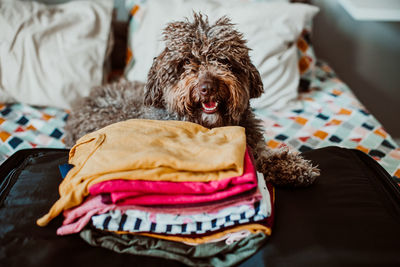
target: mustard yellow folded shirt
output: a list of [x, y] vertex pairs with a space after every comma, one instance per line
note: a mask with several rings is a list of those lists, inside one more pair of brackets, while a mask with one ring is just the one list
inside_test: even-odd
[[188, 237], [173, 235], [168, 235], [148, 233], [136, 233], [121, 231], [115, 232], [119, 234], [124, 234], [141, 235], [146, 236], [178, 242], [188, 243], [196, 245], [206, 243], [211, 243], [228, 234], [230, 234], [245, 230], [249, 231], [250, 233], [255, 234], [261, 232], [269, 236], [271, 235], [271, 228], [260, 224], [255, 223], [253, 224], [245, 224], [236, 226], [230, 229], [223, 230], [209, 235], [193, 237]]
[[52, 207], [49, 212], [37, 221], [38, 226], [44, 226], [63, 211], [79, 205], [88, 194], [88, 187], [99, 182], [116, 179], [123, 179], [157, 181], [192, 182], [208, 182], [242, 175], [246, 145], [245, 129], [238, 126], [232, 126], [208, 129], [194, 123], [179, 121], [164, 121], [132, 119], [110, 125], [95, 132], [86, 135], [79, 139], [69, 153], [69, 163], [75, 166], [69, 172], [59, 187], [60, 198]]

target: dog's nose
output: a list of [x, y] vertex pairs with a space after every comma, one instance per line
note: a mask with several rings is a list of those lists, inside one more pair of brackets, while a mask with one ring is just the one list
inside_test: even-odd
[[199, 86], [199, 88], [200, 94], [205, 95], [207, 95], [210, 91], [212, 88], [212, 87], [211, 83], [207, 82], [203, 83]]

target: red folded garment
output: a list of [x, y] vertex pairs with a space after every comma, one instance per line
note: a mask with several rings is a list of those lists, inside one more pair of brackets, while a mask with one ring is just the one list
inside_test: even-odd
[[185, 215], [203, 213], [217, 213], [219, 210], [233, 206], [249, 205], [249, 207], [254, 206], [254, 203], [260, 201], [263, 197], [258, 189], [248, 192], [210, 204], [203, 204], [203, 203], [187, 205], [159, 206], [120, 205], [104, 203], [101, 195], [94, 196], [90, 196], [80, 205], [69, 210], [63, 211], [64, 219], [63, 224], [57, 231], [57, 235], [65, 235], [80, 232], [87, 224], [93, 215], [100, 214], [107, 212], [110, 210], [119, 210], [123, 211], [128, 210], [138, 210], [156, 213], [168, 213], [177, 215]]
[[244, 172], [241, 176], [229, 178], [217, 181], [203, 182], [172, 182], [154, 181], [132, 180], [111, 180], [92, 185], [89, 189], [90, 195], [109, 194], [112, 202], [121, 205], [169, 205], [184, 204], [199, 203], [215, 201], [239, 194], [253, 189], [257, 187], [257, 177], [253, 163], [247, 148], [245, 155], [244, 162]]

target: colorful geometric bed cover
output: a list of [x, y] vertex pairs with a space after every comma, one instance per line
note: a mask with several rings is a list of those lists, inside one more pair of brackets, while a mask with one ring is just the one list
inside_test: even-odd
[[[268, 146], [274, 148], [286, 146], [298, 151], [303, 152], [311, 149], [329, 146], [337, 146], [349, 148], [355, 148], [364, 152], [371, 156], [385, 168], [400, 187], [400, 148], [373, 115], [369, 113], [366, 109], [353, 94], [346, 84], [341, 81], [327, 64], [318, 62], [315, 68], [314, 76], [309, 87], [311, 91], [301, 94], [298, 108], [278, 111], [264, 110], [255, 111], [258, 117], [262, 119], [265, 130], [266, 142]], [[22, 149], [40, 147], [63, 148], [64, 126], [68, 116], [67, 111], [54, 108], [39, 108], [21, 104], [0, 104], [0, 164], [16, 151]]]
[[328, 64], [318, 61], [315, 67], [314, 77], [310, 81], [309, 92], [300, 94], [300, 107], [280, 111], [262, 110], [257, 110], [256, 114], [262, 119], [265, 129], [265, 135], [268, 147], [275, 148], [282, 146], [287, 146], [294, 150], [302, 152], [313, 149], [330, 146], [338, 146], [348, 148], [355, 148], [368, 154], [384, 167], [400, 187], [400, 148], [373, 115], [368, 112], [344, 82], [340, 80]]

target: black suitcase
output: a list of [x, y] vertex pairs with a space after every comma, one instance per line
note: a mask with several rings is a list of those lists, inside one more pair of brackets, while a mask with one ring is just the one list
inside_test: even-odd
[[[308, 188], [276, 188], [275, 220], [271, 238], [267, 242], [255, 255], [240, 264], [242, 266], [400, 266], [400, 194], [399, 187], [382, 167], [368, 156], [360, 151], [335, 147], [327, 147], [306, 152], [302, 155], [318, 164], [321, 170], [321, 176], [316, 184]], [[68, 161], [68, 150], [58, 149], [31, 149], [18, 151], [0, 166], [0, 266], [108, 266], [184, 266], [178, 262], [149, 257], [120, 254], [104, 249], [90, 246], [76, 234], [62, 237], [56, 235], [56, 230], [62, 221], [61, 215], [45, 227], [38, 227], [35, 223], [36, 219], [44, 215], [58, 198], [58, 186], [62, 179], [58, 167]]]

